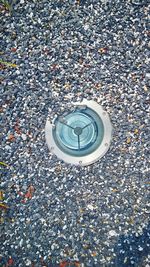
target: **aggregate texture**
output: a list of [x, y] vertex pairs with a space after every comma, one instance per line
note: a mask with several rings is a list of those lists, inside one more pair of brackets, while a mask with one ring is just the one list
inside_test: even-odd
[[[33, 266], [38, 267], [43, 266], [64, 267], [68, 266], [89, 267], [150, 267], [150, 259], [149, 188], [150, 184], [149, 176], [149, 113], [150, 109], [149, 86], [150, 75], [149, 64], [149, 9], [148, 1], [128, 1], [114, 0], [110, 1], [84, 0], [76, 1], [20, 0], [13, 3], [11, 12], [1, 4], [1, 58], [0, 63], [1, 73], [0, 77], [1, 83], [1, 155], [1, 226], [0, 266], [13, 266], [18, 267]], [[82, 101], [83, 98], [95, 100], [109, 113], [113, 127], [113, 136], [110, 149], [102, 159], [88, 167], [71, 166], [58, 159], [50, 153], [46, 144], [44, 130], [47, 117], [53, 117], [71, 109], [71, 102]]]

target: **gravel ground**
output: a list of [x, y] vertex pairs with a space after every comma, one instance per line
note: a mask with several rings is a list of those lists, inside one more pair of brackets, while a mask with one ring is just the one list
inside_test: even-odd
[[[150, 73], [148, 65], [149, 61], [149, 43], [148, 16], [149, 10], [148, 1], [128, 1], [114, 0], [110, 1], [84, 0], [76, 1], [72, 0], [64, 1], [33, 0], [33, 1], [20, 0], [13, 5], [11, 14], [1, 6], [1, 83], [1, 129], [2, 159], [8, 166], [1, 165], [1, 214], [1, 229], [0, 266], [13, 266], [18, 267], [33, 266], [38, 267], [43, 266], [64, 267], [68, 266], [85, 267], [150, 267], [150, 252], [149, 195], [150, 182], [148, 178], [149, 164], [148, 160], [149, 100], [149, 85]], [[113, 125], [114, 133], [110, 149], [104, 157], [94, 164], [87, 167], [77, 167], [66, 164], [50, 153], [45, 142], [44, 128], [48, 115], [52, 118], [67, 109], [71, 101], [80, 101], [84, 98], [92, 99], [100, 103], [109, 114]]]

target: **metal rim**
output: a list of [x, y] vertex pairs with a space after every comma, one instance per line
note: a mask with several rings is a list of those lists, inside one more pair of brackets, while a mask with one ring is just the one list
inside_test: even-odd
[[47, 144], [51, 152], [57, 156], [60, 159], [66, 162], [71, 164], [84, 166], [89, 165], [100, 159], [108, 151], [110, 144], [112, 136], [112, 127], [108, 114], [102, 108], [99, 104], [92, 100], [87, 101], [89, 100], [84, 99], [81, 103], [73, 103], [73, 105], [77, 106], [81, 106], [85, 105], [95, 111], [101, 119], [103, 123], [104, 129], [104, 136], [102, 141], [98, 148], [95, 149], [91, 154], [82, 156], [72, 156], [65, 153], [58, 147], [53, 137], [53, 122], [51, 123], [47, 118], [45, 129], [45, 135]]

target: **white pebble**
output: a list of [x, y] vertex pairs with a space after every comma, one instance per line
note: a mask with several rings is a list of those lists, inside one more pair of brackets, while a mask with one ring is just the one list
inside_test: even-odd
[[5, 148], [6, 150], [10, 150], [12, 148], [8, 145], [6, 145]]
[[146, 78], [150, 79], [150, 73], [146, 73]]
[[93, 205], [89, 204], [88, 203], [87, 208], [93, 211], [94, 209]]
[[33, 263], [28, 259], [27, 259], [26, 264], [26, 266], [29, 266]]
[[31, 12], [29, 15], [30, 19], [31, 18], [33, 17], [33, 13]]
[[108, 234], [110, 237], [114, 236], [118, 236], [117, 235], [116, 231], [112, 230], [110, 230]]
[[84, 26], [84, 30], [88, 30], [89, 29], [89, 25], [87, 24], [85, 25]]
[[22, 247], [23, 243], [23, 239], [21, 239], [19, 243], [19, 246]]
[[24, 141], [27, 139], [27, 136], [24, 134], [21, 135], [21, 136]]
[[64, 254], [61, 250], [60, 255], [62, 257], [64, 257]]
[[55, 247], [52, 243], [51, 248], [52, 251], [53, 249], [54, 251]]
[[19, 75], [20, 73], [20, 71], [18, 70], [16, 70], [16, 74]]

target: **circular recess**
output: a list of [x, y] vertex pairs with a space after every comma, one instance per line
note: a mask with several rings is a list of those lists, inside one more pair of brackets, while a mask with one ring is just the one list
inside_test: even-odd
[[112, 133], [112, 127], [109, 118], [108, 114], [104, 111], [100, 105], [93, 101], [84, 100], [80, 103], [74, 103], [75, 107], [74, 111], [68, 112], [67, 114], [59, 116], [51, 123], [47, 118], [47, 120], [45, 129], [46, 141], [51, 152], [52, 152], [61, 159], [68, 163], [75, 164], [84, 165], [82, 166], [88, 165], [96, 161], [104, 155], [107, 151], [109, 147], [111, 139]]

